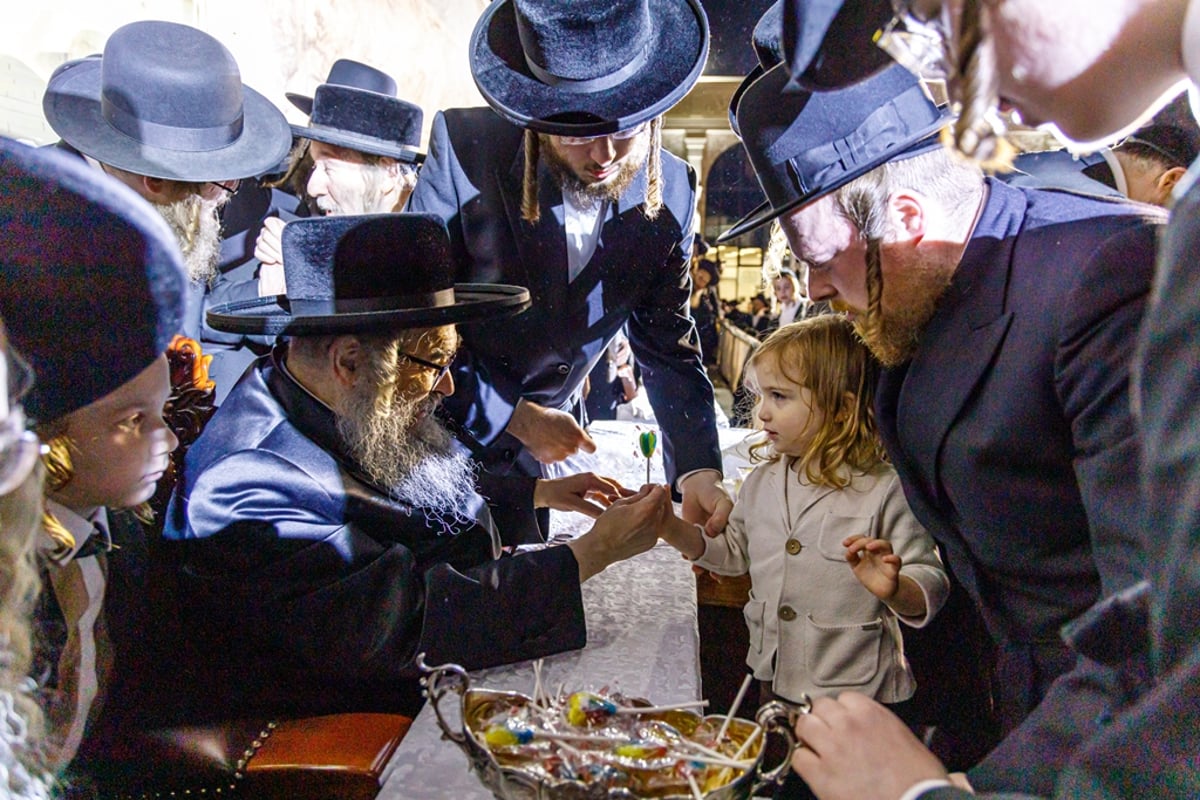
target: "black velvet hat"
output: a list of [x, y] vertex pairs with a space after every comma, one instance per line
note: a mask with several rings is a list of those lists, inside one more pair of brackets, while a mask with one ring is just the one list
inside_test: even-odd
[[194, 182], [218, 181], [255, 176], [274, 168], [291, 149], [291, 134], [283, 114], [263, 96], [242, 84], [239, 69], [230, 51], [212, 36], [189, 26], [169, 22], [141, 21], [118, 28], [107, 40], [102, 58], [83, 58], [54, 74], [43, 97], [43, 110], [52, 128], [68, 144], [96, 160], [140, 175]]
[[807, 205], [888, 161], [911, 157], [940, 146], [938, 132], [948, 119], [927, 96], [918, 79], [898, 64], [871, 78], [835, 92], [785, 92], [789, 77], [787, 64], [780, 64], [768, 71], [747, 90], [736, 112], [743, 144], [768, 200], [717, 238], [719, 243], [735, 238], [791, 210]]
[[1147, 123], [1136, 130], [1124, 140], [1122, 144], [1137, 144], [1155, 151], [1166, 161], [1173, 165], [1187, 167], [1200, 156], [1200, 129], [1192, 112], [1188, 94], [1185, 90], [1165, 106]]
[[448, 235], [441, 219], [433, 215], [392, 213], [375, 215], [346, 215], [294, 220], [284, 227], [281, 244], [287, 295], [232, 302], [213, 307], [207, 314], [208, 325], [218, 330], [240, 333], [279, 335], [358, 333], [470, 323], [519, 313], [530, 305], [529, 292], [523, 287], [498, 284], [454, 284], [455, 268]]
[[602, 135], [629, 129], [666, 112], [688, 92], [701, 75], [707, 56], [709, 41], [708, 20], [698, 0], [496, 0], [487, 7], [473, 31], [469, 54], [472, 74], [483, 97], [502, 116], [517, 125], [550, 134], [577, 136]]
[[[397, 84], [387, 73], [365, 64], [349, 59], [338, 59], [332, 66], [324, 83], [350, 87], [392, 96], [397, 96]], [[307, 116], [312, 116], [313, 97], [288, 92], [284, 95], [292, 104]]]
[[296, 136], [408, 162], [420, 162], [424, 157], [417, 149], [420, 143], [423, 113], [421, 108], [391, 95], [334, 84], [323, 84], [317, 87], [313, 100], [309, 127], [291, 125], [292, 133]]
[[781, 31], [784, 0], [776, 0], [760, 18], [752, 32], [752, 43], [759, 63], [743, 80], [734, 93], [729, 104], [728, 111], [731, 129], [740, 137], [740, 132], [737, 126], [736, 113], [737, 106], [745, 92], [765, 71], [783, 61]]
[[842, 88], [877, 73], [894, 62], [875, 42], [875, 35], [887, 25], [895, 14], [890, 0], [785, 0], [782, 23], [782, 37], [784, 52], [794, 82], [791, 88], [812, 91], [825, 91]]
[[37, 382], [23, 405], [36, 422], [49, 422], [105, 396], [139, 374], [164, 352], [174, 335], [182, 329], [186, 313], [188, 280], [175, 236], [152, 206], [130, 189], [75, 156], [52, 147], [35, 149], [0, 137], [0, 271], [0, 311], [12, 344], [33, 367]]

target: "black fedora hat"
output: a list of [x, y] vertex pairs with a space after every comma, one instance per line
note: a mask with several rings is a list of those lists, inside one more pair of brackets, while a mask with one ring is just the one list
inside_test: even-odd
[[96, 160], [140, 175], [186, 181], [217, 181], [261, 175], [279, 163], [291, 148], [291, 134], [284, 115], [263, 96], [242, 84], [239, 69], [231, 53], [216, 38], [189, 26], [163, 21], [140, 21], [118, 28], [107, 40], [102, 58], [84, 58], [54, 75], [43, 97], [43, 110], [52, 128], [68, 144]]
[[218, 330], [271, 335], [358, 333], [470, 323], [518, 313], [530, 305], [529, 292], [523, 287], [498, 284], [454, 284], [454, 268], [448, 235], [441, 219], [432, 215], [395, 213], [372, 215], [350, 215], [300, 219], [285, 225], [281, 243], [287, 295], [233, 302], [213, 307], [207, 314], [208, 325]]
[[0, 281], [0, 311], [13, 345], [35, 369], [36, 384], [24, 403], [28, 413], [39, 422], [51, 421], [107, 395], [144, 370], [165, 351], [174, 335], [182, 329], [188, 298], [188, 281], [176, 239], [160, 215], [132, 190], [74, 156], [52, 147], [36, 149], [0, 138]]
[[717, 238], [719, 243], [735, 238], [785, 213], [814, 201], [888, 161], [910, 157], [940, 146], [937, 134], [948, 118], [927, 96], [918, 79], [898, 64], [878, 75], [840, 90], [824, 92], [785, 92], [789, 78], [787, 64], [780, 64], [768, 71], [746, 91], [737, 112], [743, 145], [768, 200]]
[[421, 162], [424, 157], [417, 149], [420, 143], [423, 113], [420, 107], [391, 95], [335, 84], [321, 84], [314, 94], [309, 126], [291, 126], [292, 133], [296, 136], [408, 162]]
[[[349, 59], [337, 59], [331, 67], [324, 83], [351, 87], [387, 95], [396, 96], [398, 90], [395, 80], [386, 73], [368, 65]], [[312, 115], [313, 97], [288, 92], [284, 95], [292, 104], [307, 116]]]
[[877, 73], [894, 62], [875, 42], [875, 35], [886, 26], [895, 14], [891, 0], [785, 0], [782, 24], [782, 38], [785, 57], [790, 69], [794, 88], [810, 91], [825, 91], [842, 88]]
[[776, 0], [760, 18], [752, 32], [752, 44], [759, 62], [743, 80], [735, 91], [729, 103], [728, 112], [731, 129], [740, 137], [736, 116], [737, 105], [751, 84], [769, 69], [784, 60], [781, 37], [783, 6], [785, 0]]
[[472, 76], [485, 99], [500, 115], [519, 126], [557, 135], [592, 136], [627, 130], [668, 111], [690, 90], [701, 74], [707, 58], [709, 39], [708, 20], [698, 0], [496, 0], [485, 9], [472, 34], [469, 53]]

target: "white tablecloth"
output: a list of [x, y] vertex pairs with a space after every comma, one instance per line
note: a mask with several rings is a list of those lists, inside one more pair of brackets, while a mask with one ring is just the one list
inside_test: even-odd
[[[543, 660], [543, 682], [553, 692], [561, 682], [568, 691], [609, 687], [662, 704], [700, 699], [699, 645], [694, 577], [689, 563], [662, 542], [647, 553], [612, 566], [582, 585], [589, 644], [582, 650], [563, 653]], [[452, 742], [443, 741], [432, 709], [427, 705], [416, 719], [385, 772], [379, 800], [441, 800], [445, 798], [488, 798], [492, 796], [469, 770], [466, 756]], [[638, 450], [637, 435], [648, 426], [619, 422], [594, 425], [590, 430], [597, 443], [597, 455], [583, 467], [616, 477], [632, 488], [645, 480], [645, 462]], [[532, 661], [471, 673], [472, 685], [531, 693], [534, 686]], [[591, 521], [580, 515], [553, 514], [551, 536], [576, 535], [590, 527]], [[736, 479], [740, 470], [739, 459], [726, 451], [726, 479]], [[722, 445], [730, 448], [745, 435], [745, 431], [722, 431]], [[656, 453], [651, 466], [651, 480], [663, 481], [661, 453]]]

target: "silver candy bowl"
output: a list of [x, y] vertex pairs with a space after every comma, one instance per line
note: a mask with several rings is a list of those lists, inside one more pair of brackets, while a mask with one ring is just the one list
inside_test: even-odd
[[[637, 800], [648, 797], [681, 800], [693, 800], [698, 794], [685, 784], [681, 792], [678, 779], [670, 779], [671, 769], [642, 771], [634, 765], [624, 773], [640, 777], [625, 782], [639, 784], [640, 789], [618, 784], [622, 781], [581, 780], [570, 770], [553, 773], [539, 755], [522, 754], [520, 747], [490, 746], [485, 738], [486, 721], [499, 710], [515, 709], [534, 704], [534, 699], [521, 693], [471, 687], [469, 675], [455, 663], [434, 667], [421, 666], [426, 675], [421, 679], [444, 737], [458, 745], [466, 755], [471, 769], [495, 797], [506, 800]], [[792, 727], [796, 715], [808, 710], [773, 701], [759, 708], [755, 722], [739, 718], [731, 719], [725, 735], [727, 740], [739, 746], [754, 737], [744, 756], [745, 767], [719, 767], [707, 790], [698, 789], [705, 800], [746, 800], [768, 786], [784, 780], [795, 743]], [[704, 717], [692, 711], [672, 710], [638, 715], [640, 724], [655, 725], [668, 724], [687, 734], [703, 724], [719, 728], [726, 718], [718, 715]], [[768, 771], [763, 769], [765, 735], [774, 733], [785, 737], [787, 757]], [[448, 722], [446, 712], [455, 704], [449, 695], [458, 695], [459, 726]]]

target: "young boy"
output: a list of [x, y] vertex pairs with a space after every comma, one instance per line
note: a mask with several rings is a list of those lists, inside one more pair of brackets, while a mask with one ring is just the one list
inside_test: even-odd
[[138, 507], [151, 496], [177, 441], [161, 419], [170, 386], [164, 350], [183, 322], [187, 280], [178, 246], [162, 218], [132, 191], [76, 159], [48, 150], [36, 150], [0, 139], [0, 282], [0, 310], [14, 347], [28, 359], [37, 379], [24, 404], [28, 415], [46, 446], [46, 508], [43, 520], [43, 594], [36, 616], [35, 674], [45, 692], [54, 762], [61, 768], [71, 761], [97, 720], [114, 672], [129, 669], [127, 657], [136, 652], [143, 602], [137, 597], [141, 535], [135, 520], [121, 520], [109, 510]]

